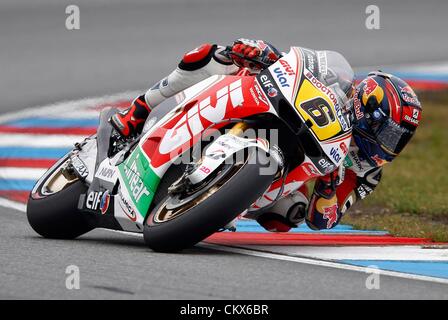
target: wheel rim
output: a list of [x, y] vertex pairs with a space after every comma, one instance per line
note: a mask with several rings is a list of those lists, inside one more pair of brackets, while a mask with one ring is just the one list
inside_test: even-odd
[[[232, 168], [229, 170], [222, 170], [218, 174], [217, 178], [213, 179], [211, 183], [209, 184], [209, 188], [195, 197], [186, 197], [187, 201], [181, 199], [177, 204], [171, 200], [177, 200], [168, 196], [158, 208], [154, 215], [152, 220], [156, 223], [160, 224], [174, 219], [184, 214], [193, 208], [197, 206], [203, 202], [207, 199], [213, 194], [218, 191], [234, 176], [238, 173], [243, 166], [247, 163], [247, 158], [246, 161], [243, 163], [232, 165]], [[224, 172], [224, 176], [219, 176]]]
[[42, 185], [40, 189], [40, 193], [44, 196], [48, 196], [59, 192], [75, 182], [78, 181], [78, 176], [69, 174], [67, 170], [66, 170], [69, 159], [67, 159], [64, 163], [47, 178]]

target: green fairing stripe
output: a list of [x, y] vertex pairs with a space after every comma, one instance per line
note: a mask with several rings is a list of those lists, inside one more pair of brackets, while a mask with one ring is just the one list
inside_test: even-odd
[[138, 146], [127, 159], [123, 163], [119, 165], [119, 171], [125, 186], [133, 202], [141, 216], [145, 217], [148, 211], [148, 210], [158, 186], [160, 179], [151, 168], [148, 161], [142, 152], [141, 148]]

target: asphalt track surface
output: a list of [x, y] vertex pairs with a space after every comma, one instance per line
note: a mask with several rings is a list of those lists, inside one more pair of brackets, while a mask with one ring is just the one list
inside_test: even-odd
[[[381, 30], [367, 31], [364, 26], [366, 1], [311, 1], [307, 3], [296, 1], [225, 1], [211, 0], [125, 1], [57, 1], [3, 0], [0, 5], [0, 112], [4, 113], [63, 100], [108, 94], [147, 87], [171, 70], [184, 52], [205, 41], [227, 43], [240, 36], [268, 39], [284, 51], [291, 44], [315, 48], [329, 48], [342, 52], [354, 66], [371, 66], [444, 60], [448, 51], [446, 40], [448, 1], [374, 1], [381, 9]], [[106, 298], [197, 299], [217, 298], [242, 299], [331, 299], [448, 298], [448, 286], [440, 284], [381, 276], [381, 290], [368, 290], [365, 286], [366, 274], [349, 271], [229, 253], [198, 247], [179, 254], [156, 254], [147, 249], [141, 238], [97, 229], [75, 241], [42, 240], [29, 228], [24, 213], [0, 207], [0, 298]], [[79, 4], [81, 12], [81, 30], [67, 31], [65, 27], [65, 8], [67, 4]], [[66, 290], [66, 266], [76, 264], [81, 270], [81, 290]]]

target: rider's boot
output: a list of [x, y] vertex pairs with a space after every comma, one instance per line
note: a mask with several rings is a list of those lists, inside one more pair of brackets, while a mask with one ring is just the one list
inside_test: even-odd
[[126, 138], [132, 135], [140, 133], [147, 118], [151, 110], [145, 100], [145, 96], [141, 95], [134, 100], [130, 108], [115, 114], [109, 119], [109, 121], [116, 131], [122, 136]]
[[278, 200], [272, 207], [265, 209], [261, 209], [262, 213], [256, 218], [257, 222], [266, 230], [272, 232], [287, 232], [292, 228], [298, 227], [300, 223], [304, 222], [308, 203], [308, 191], [305, 185], [294, 192]]

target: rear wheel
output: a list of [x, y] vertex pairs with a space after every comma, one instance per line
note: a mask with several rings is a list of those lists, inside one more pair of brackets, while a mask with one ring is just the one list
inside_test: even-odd
[[75, 176], [67, 174], [63, 169], [67, 164], [69, 157], [67, 155], [51, 168], [47, 172], [36, 184], [29, 197], [27, 208], [27, 215], [28, 221], [31, 226], [37, 233], [46, 238], [67, 239], [73, 239], [93, 229], [88, 220], [88, 216], [77, 209], [80, 194], [85, 193], [87, 189], [84, 183]]
[[193, 194], [169, 195], [158, 204], [149, 215], [144, 225], [144, 238], [147, 245], [155, 251], [168, 252], [178, 251], [192, 246], [206, 238], [230, 222], [251, 205], [271, 184], [275, 174], [260, 174], [260, 169], [269, 166], [269, 159], [264, 151], [252, 148], [243, 163], [225, 164], [218, 172], [215, 178], [205, 186]]

